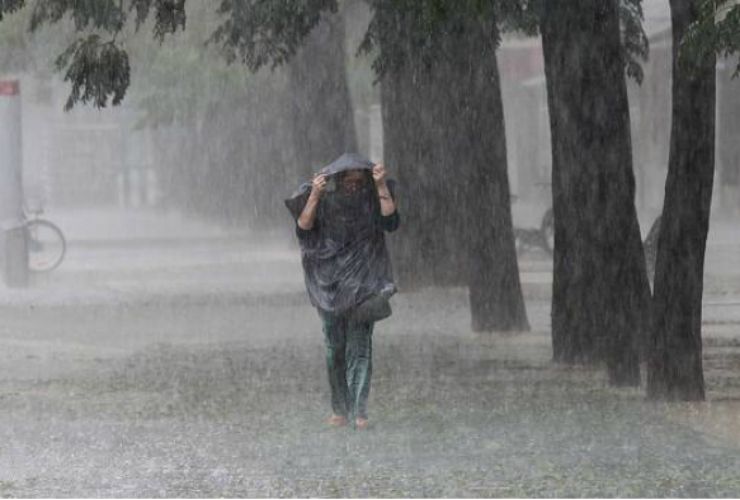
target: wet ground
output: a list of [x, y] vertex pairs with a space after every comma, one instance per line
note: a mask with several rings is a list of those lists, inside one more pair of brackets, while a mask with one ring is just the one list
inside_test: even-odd
[[223, 238], [218, 233], [198, 240], [175, 234], [165, 241], [145, 235], [124, 241], [77, 239], [63, 268], [24, 291], [0, 290], [0, 497], [207, 497], [356, 496], [389, 497], [603, 496], [740, 497], [740, 282], [717, 259], [732, 263], [740, 247], [732, 238], [711, 248], [710, 276], [705, 306], [705, 367], [709, 401], [701, 404], [659, 404], [646, 402], [643, 391], [609, 389], [601, 368], [567, 368], [550, 363], [547, 263], [538, 254], [525, 257], [522, 266], [532, 333], [513, 335], [477, 335], [470, 332], [465, 293], [459, 289], [406, 293], [394, 298], [394, 316], [378, 325], [374, 337], [374, 374], [370, 405], [371, 428], [366, 432], [327, 428], [328, 398], [318, 317], [305, 303], [297, 259], [282, 239], [262, 247], [247, 238]]

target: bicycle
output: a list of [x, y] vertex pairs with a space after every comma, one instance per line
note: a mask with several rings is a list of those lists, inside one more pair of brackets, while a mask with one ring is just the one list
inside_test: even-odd
[[538, 247], [545, 251], [548, 255], [552, 255], [554, 248], [554, 220], [553, 211], [550, 207], [545, 213], [539, 228], [514, 228], [516, 251], [520, 255], [530, 248]]
[[28, 270], [35, 273], [45, 273], [56, 269], [62, 262], [66, 253], [66, 240], [60, 228], [48, 220], [40, 218], [44, 210], [39, 208], [34, 210], [24, 207], [24, 214], [26, 218], [24, 226], [27, 234], [28, 250]]
[[[540, 223], [539, 227], [531, 228], [514, 227], [514, 232], [516, 251], [517, 255], [521, 255], [531, 248], [540, 248], [549, 256], [553, 256], [554, 246], [554, 219], [553, 210], [550, 205], [545, 211]], [[539, 182], [534, 185], [541, 189], [545, 189], [549, 191], [550, 183], [546, 182]], [[512, 203], [516, 203], [518, 196], [511, 194]], [[549, 196], [549, 193], [544, 196]]]
[[[544, 215], [540, 227], [527, 229], [519, 228], [514, 227], [516, 249], [518, 256], [530, 247], [539, 247], [546, 251], [549, 255], [553, 255], [554, 247], [554, 216], [553, 209], [549, 208]], [[645, 260], [648, 276], [651, 283], [653, 282], [657, 257], [657, 247], [661, 224], [661, 216], [658, 216], [653, 222], [648, 234], [643, 242]]]

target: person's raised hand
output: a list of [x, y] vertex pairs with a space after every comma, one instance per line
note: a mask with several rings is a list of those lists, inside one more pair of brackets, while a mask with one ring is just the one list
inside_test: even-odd
[[387, 173], [385, 166], [381, 163], [379, 163], [374, 166], [372, 170], [372, 174], [375, 184], [379, 186], [384, 185]]
[[325, 191], [327, 184], [327, 176], [324, 174], [316, 174], [312, 181], [312, 189], [311, 194], [315, 194], [315, 196], [320, 196]]

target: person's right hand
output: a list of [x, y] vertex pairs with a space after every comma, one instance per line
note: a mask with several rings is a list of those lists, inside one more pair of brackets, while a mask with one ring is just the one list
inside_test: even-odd
[[313, 179], [312, 184], [312, 194], [316, 193], [316, 196], [320, 196], [325, 190], [327, 185], [327, 176], [323, 174], [316, 174]]

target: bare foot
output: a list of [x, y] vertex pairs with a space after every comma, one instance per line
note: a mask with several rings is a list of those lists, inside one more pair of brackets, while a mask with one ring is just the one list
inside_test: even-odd
[[348, 423], [347, 418], [343, 416], [339, 415], [333, 415], [327, 419], [327, 423], [329, 426], [336, 427], [342, 427], [347, 425]]
[[357, 430], [365, 430], [369, 427], [369, 423], [368, 419], [364, 418], [357, 418], [355, 421], [355, 426]]

